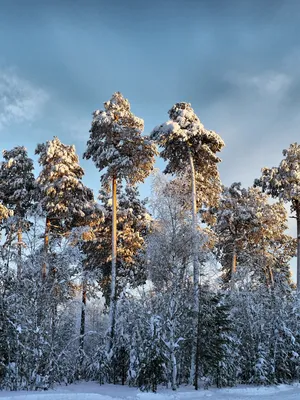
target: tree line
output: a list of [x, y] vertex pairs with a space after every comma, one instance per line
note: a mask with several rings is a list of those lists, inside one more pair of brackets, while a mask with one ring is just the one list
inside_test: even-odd
[[[261, 177], [255, 180], [253, 187], [245, 188], [235, 181], [229, 188], [222, 185], [218, 169], [224, 142], [218, 134], [205, 128], [189, 103], [177, 103], [170, 109], [168, 121], [154, 128], [149, 136], [143, 135], [144, 122], [132, 113], [128, 100], [117, 91], [102, 109], [94, 112], [84, 158], [92, 160], [101, 174], [98, 200], [82, 180], [84, 173], [74, 146], [64, 145], [57, 137], [36, 146], [36, 152], [41, 170], [36, 179], [32, 160], [23, 146], [3, 151], [3, 160], [0, 165], [0, 218], [2, 238], [0, 245], [0, 388], [13, 390], [47, 388], [56, 383], [87, 379], [132, 385], [155, 391], [160, 383], [175, 389], [181, 384], [193, 384], [195, 388], [212, 385], [223, 386], [244, 383], [266, 384], [288, 382], [299, 378], [299, 307], [298, 292], [300, 285], [300, 147], [296, 142], [283, 152], [284, 157], [278, 167], [263, 168]], [[141, 200], [137, 187], [153, 170], [155, 159], [159, 154], [166, 162], [165, 174], [154, 173], [151, 200]], [[287, 234], [288, 217], [284, 202], [289, 202], [297, 220], [297, 239]], [[290, 261], [297, 254], [297, 289], [291, 280]]]

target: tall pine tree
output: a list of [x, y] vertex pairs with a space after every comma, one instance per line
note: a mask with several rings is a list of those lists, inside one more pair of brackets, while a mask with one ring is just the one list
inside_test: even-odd
[[112, 254], [110, 308], [110, 322], [107, 346], [108, 352], [111, 348], [114, 333], [116, 305], [116, 272], [117, 250], [117, 203], [116, 199], [117, 189], [117, 183], [124, 179], [129, 183], [134, 185], [139, 182], [143, 182], [153, 168], [154, 160], [156, 153], [156, 147], [148, 138], [142, 135], [144, 124], [143, 120], [135, 116], [130, 110], [130, 104], [128, 100], [123, 97], [121, 93], [116, 92], [108, 102], [104, 103], [104, 110], [94, 111], [92, 125], [86, 151], [83, 156], [88, 159], [92, 158], [97, 168], [101, 171], [105, 170], [101, 178], [102, 184], [107, 187], [111, 181], [112, 189]]

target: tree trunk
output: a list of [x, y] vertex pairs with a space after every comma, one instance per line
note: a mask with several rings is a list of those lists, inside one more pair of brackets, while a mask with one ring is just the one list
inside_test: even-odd
[[49, 235], [51, 223], [49, 218], [47, 216], [46, 221], [45, 231], [44, 240], [44, 261], [42, 267], [42, 279], [45, 280], [47, 271], [47, 264], [46, 259], [48, 251], [49, 245]]
[[17, 278], [19, 279], [21, 278], [22, 270], [22, 229], [20, 226], [18, 229], [18, 254], [17, 271]]
[[270, 285], [272, 289], [274, 286], [274, 280], [273, 271], [271, 265], [268, 266], [269, 273]]
[[235, 278], [237, 265], [237, 257], [236, 246], [234, 243], [233, 249], [232, 260], [231, 277], [231, 289], [234, 289]]
[[110, 306], [109, 321], [109, 326], [107, 348], [107, 352], [111, 351], [113, 337], [114, 337], [115, 314], [116, 312], [116, 268], [117, 246], [117, 186], [116, 177], [113, 177], [112, 180], [112, 259], [111, 282]]
[[296, 209], [297, 227], [297, 291], [300, 292], [300, 207], [298, 204]]
[[82, 284], [82, 301], [81, 316], [80, 335], [80, 349], [83, 353], [84, 345], [84, 341], [85, 327], [86, 311], [87, 291], [87, 282], [85, 274], [84, 273]]
[[196, 340], [196, 344], [195, 363], [195, 367], [194, 382], [194, 386], [195, 390], [198, 390], [199, 369], [200, 353], [200, 309], [200, 302], [198, 298], [198, 310], [197, 321], [197, 325], [196, 336], [197, 334]]
[[[192, 251], [193, 273], [194, 301], [195, 318], [198, 322], [199, 302], [199, 270], [197, 252], [197, 221], [196, 184], [196, 178], [195, 174], [194, 161], [190, 149], [189, 149], [189, 159], [191, 171], [192, 197], [192, 229], [193, 233], [192, 244]], [[195, 372], [196, 344], [194, 340], [192, 347], [191, 363], [190, 376], [190, 383], [192, 384], [194, 380]]]
[[196, 191], [196, 181], [195, 174], [194, 161], [191, 153], [189, 150], [189, 157], [191, 172], [192, 194], [192, 219], [193, 241], [192, 255], [193, 263], [193, 274], [194, 296], [194, 308], [198, 313], [199, 293], [199, 270], [197, 252], [197, 214]]

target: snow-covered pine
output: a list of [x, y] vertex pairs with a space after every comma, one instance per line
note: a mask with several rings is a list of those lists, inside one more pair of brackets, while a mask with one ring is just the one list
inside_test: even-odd
[[74, 227], [83, 225], [85, 219], [93, 213], [95, 205], [92, 191], [83, 184], [82, 179], [84, 172], [82, 168], [79, 164], [79, 160], [74, 145], [64, 145], [56, 136], [54, 139], [38, 145], [35, 153], [39, 155], [39, 163], [42, 169], [36, 181], [40, 192], [40, 204], [50, 223], [51, 232], [66, 232]]
[[31, 205], [34, 197], [35, 187], [35, 180], [33, 170], [34, 170], [33, 161], [28, 155], [26, 148], [22, 146], [18, 146], [10, 150], [3, 150], [3, 156], [4, 160], [0, 165], [0, 199], [6, 207], [14, 211], [14, 215], [23, 218]]
[[[213, 227], [217, 240], [216, 250], [218, 259], [222, 266], [223, 273], [222, 277], [226, 287], [229, 282], [233, 288], [237, 275], [244, 278], [253, 272], [253, 282], [263, 282], [270, 287], [274, 286], [275, 280], [278, 284], [283, 279], [285, 283], [289, 283], [288, 263], [295, 253], [296, 242], [286, 233], [287, 227], [287, 214], [283, 204], [279, 203], [270, 204], [268, 196], [256, 188], [251, 187], [247, 189], [241, 187], [241, 183], [234, 183], [229, 187], [224, 187], [218, 207], [210, 210], [216, 221]], [[237, 274], [237, 264], [242, 268]]]
[[14, 221], [10, 222], [8, 235], [12, 238], [14, 234], [17, 234], [17, 244], [18, 248], [17, 263], [17, 273], [20, 278], [22, 270], [21, 265], [23, 242], [22, 236], [23, 232], [29, 229], [29, 222], [27, 216], [29, 210], [33, 203], [36, 194], [33, 160], [29, 158], [26, 148], [22, 146], [17, 146], [10, 150], [3, 150], [3, 156], [4, 160], [0, 165], [0, 200], [14, 215]]
[[[118, 231], [117, 242], [116, 279], [116, 299], [127, 286], [136, 287], [144, 283], [146, 278], [145, 265], [145, 238], [150, 228], [151, 220], [145, 206], [146, 201], [140, 200], [138, 191], [135, 186], [127, 185], [123, 187], [119, 184], [117, 205], [118, 209], [118, 218], [117, 227]], [[112, 203], [111, 194], [104, 189], [100, 191], [99, 199], [102, 203], [102, 209], [104, 218], [99, 225], [95, 226], [93, 232], [94, 236], [93, 240], [85, 242], [84, 249], [86, 256], [86, 268], [96, 272], [103, 293], [106, 299], [108, 305], [110, 301], [111, 263], [111, 237], [112, 215]]]
[[[199, 300], [198, 292], [199, 280], [199, 268], [197, 256], [197, 195], [196, 174], [199, 174], [198, 180], [202, 182], [209, 182], [209, 178], [200, 180], [199, 176], [203, 173], [210, 175], [217, 181], [217, 185], [208, 185], [205, 189], [210, 193], [207, 197], [215, 198], [216, 194], [215, 191], [220, 192], [220, 184], [218, 177], [217, 165], [221, 161], [217, 154], [224, 147], [224, 143], [220, 136], [213, 131], [205, 129], [189, 103], [176, 103], [169, 111], [170, 120], [154, 128], [150, 137], [157, 142], [162, 149], [160, 155], [168, 162], [164, 172], [181, 175], [186, 174], [188, 167], [190, 171], [191, 203], [193, 227], [194, 232], [193, 237], [194, 246], [193, 257], [193, 271], [195, 310], [196, 314], [199, 308], [198, 304]], [[191, 381], [194, 374], [192, 364], [191, 373]]]
[[109, 101], [104, 103], [104, 110], [96, 110], [93, 114], [93, 118], [86, 150], [84, 154], [84, 158], [93, 160], [97, 168], [101, 171], [105, 170], [101, 176], [101, 180], [104, 185], [109, 185], [113, 176], [120, 180], [125, 179], [127, 183], [134, 184], [145, 181], [144, 180], [153, 169], [154, 158], [157, 153], [156, 148], [152, 141], [146, 136], [142, 136], [144, 125], [144, 121], [133, 114], [130, 109], [130, 103], [120, 92], [116, 92]]
[[291, 212], [296, 212], [297, 226], [297, 288], [300, 292], [300, 145], [296, 143], [292, 143], [288, 149], [283, 150], [283, 158], [278, 167], [266, 168], [266, 167], [262, 169], [262, 175], [260, 179], [256, 179], [254, 184], [261, 187], [263, 191], [284, 202], [291, 202]]
[[93, 114], [92, 125], [90, 131], [90, 137], [87, 143], [87, 148], [84, 154], [84, 158], [93, 160], [97, 168], [101, 171], [105, 170], [101, 177], [101, 181], [104, 187], [108, 187], [112, 181], [112, 258], [110, 316], [110, 324], [108, 332], [108, 337], [107, 348], [109, 352], [111, 348], [115, 321], [116, 301], [116, 271], [117, 249], [117, 209], [116, 200], [117, 182], [123, 179], [128, 183], [133, 185], [139, 182], [143, 182], [152, 170], [154, 163], [154, 158], [157, 153], [156, 147], [152, 141], [146, 136], [142, 136], [142, 132], [144, 127], [144, 121], [133, 114], [130, 109], [130, 103], [120, 92], [116, 92], [108, 102], [104, 103], [104, 110], [96, 110]]
[[[221, 151], [224, 146], [224, 142], [218, 134], [212, 131], [205, 129], [189, 103], [176, 103], [169, 111], [170, 120], [153, 129], [150, 137], [157, 142], [159, 146], [163, 148], [159, 155], [168, 162], [164, 172], [179, 175], [186, 174], [188, 169], [190, 172], [190, 176], [192, 200], [192, 213], [194, 232], [194, 236], [197, 237], [197, 194], [196, 175], [198, 175], [198, 181], [202, 183], [201, 191], [204, 192], [203, 182], [209, 183], [209, 178], [211, 174], [218, 182], [217, 186], [208, 184], [205, 188], [206, 198], [211, 197], [215, 197], [215, 191], [220, 192], [220, 184], [218, 177], [217, 165], [221, 161], [216, 153]], [[195, 251], [193, 263], [194, 267], [195, 309], [198, 309], [198, 294], [199, 270]], [[202, 173], [207, 175], [206, 179], [200, 179]]]

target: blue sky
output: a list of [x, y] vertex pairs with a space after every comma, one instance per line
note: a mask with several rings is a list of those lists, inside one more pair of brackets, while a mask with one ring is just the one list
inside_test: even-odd
[[[33, 158], [36, 144], [50, 139], [55, 135], [67, 144], [75, 144], [80, 156], [84, 152], [93, 110], [102, 107], [115, 91], [120, 91], [129, 99], [134, 113], [145, 120], [145, 132], [149, 133], [153, 127], [167, 119], [167, 112], [175, 102], [189, 101], [205, 126], [218, 132], [227, 144], [221, 155], [223, 160], [220, 169], [223, 182], [228, 185], [238, 180], [247, 187], [259, 176], [261, 167], [277, 165], [282, 157], [281, 150], [299, 139], [300, 107], [300, 26], [299, 22], [300, 2], [296, 0], [159, 0], [122, 0], [112, 1], [90, 0], [37, 0], [0, 0], [0, 149], [9, 149], [16, 145], [25, 145]], [[86, 172], [85, 183], [98, 192], [99, 176], [91, 161], [81, 161]], [[149, 195], [149, 182], [142, 189], [142, 194]], [[295, 226], [291, 225], [294, 234]]]

